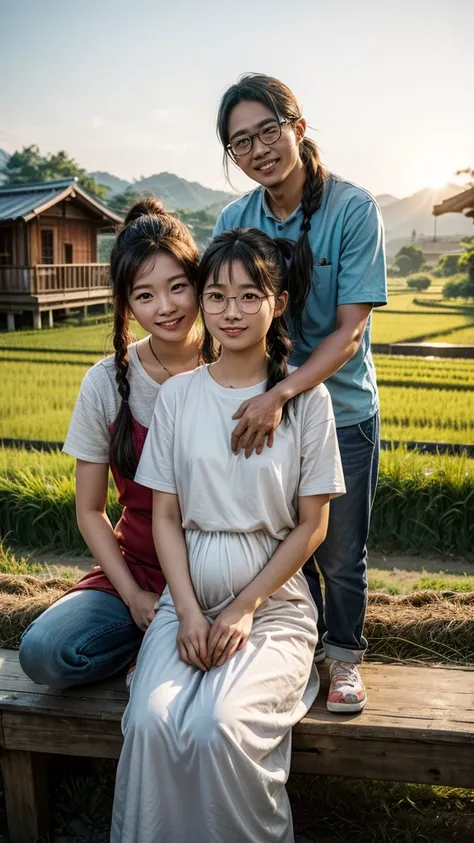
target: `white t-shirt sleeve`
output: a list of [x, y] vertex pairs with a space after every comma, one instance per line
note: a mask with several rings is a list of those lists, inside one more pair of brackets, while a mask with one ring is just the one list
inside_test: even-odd
[[304, 406], [302, 422], [300, 468], [300, 477], [298, 491], [298, 496], [306, 496], [320, 494], [329, 494], [331, 498], [344, 494], [346, 490], [331, 399], [327, 388], [322, 385], [304, 394]]
[[108, 426], [107, 411], [104, 403], [102, 391], [98, 389], [94, 381], [98, 379], [102, 373], [96, 366], [84, 376], [79, 392], [63, 448], [64, 452], [78, 459], [90, 462], [105, 464], [109, 462], [110, 435]]
[[174, 432], [176, 412], [176, 392], [165, 384], [159, 391], [153, 415], [135, 477], [136, 482], [146, 487], [159, 491], [171, 493], [177, 493], [174, 462]]

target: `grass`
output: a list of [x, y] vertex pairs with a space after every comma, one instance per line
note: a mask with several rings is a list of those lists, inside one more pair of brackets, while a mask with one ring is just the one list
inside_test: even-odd
[[[389, 294], [389, 299], [388, 304], [382, 309], [386, 312], [395, 311], [416, 312], [424, 310], [424, 301], [425, 295], [412, 290], [408, 291], [397, 291], [394, 296]], [[442, 301], [442, 297], [441, 293], [434, 295], [432, 291], [430, 296], [426, 295], [426, 300], [437, 303]]]
[[422, 312], [431, 315], [438, 312], [440, 313], [454, 311], [465, 315], [474, 314], [474, 305], [471, 300], [465, 299], [459, 299], [447, 300], [443, 298], [441, 287], [436, 293], [432, 286], [426, 291], [419, 293], [413, 290], [389, 292], [389, 300], [387, 305], [383, 309], [384, 312]]
[[0, 540], [0, 574], [21, 575], [31, 575], [36, 576], [41, 574], [44, 569], [42, 565], [34, 562], [23, 556], [17, 557], [13, 551], [4, 540]]
[[452, 336], [451, 334], [446, 335], [444, 334], [436, 336], [432, 338], [432, 342], [445, 342], [466, 345], [474, 345], [474, 326], [472, 323], [471, 325], [455, 332]]
[[422, 293], [411, 292], [406, 285], [406, 279], [398, 279], [388, 278], [389, 294], [388, 306], [374, 310], [372, 325], [372, 342], [377, 343], [443, 341], [455, 344], [474, 344], [473, 334], [474, 330], [474, 308], [471, 302], [458, 301], [446, 302], [442, 296], [442, 288], [449, 278], [435, 279], [429, 289]]
[[315, 843], [398, 843], [467, 843], [472, 840], [474, 825], [474, 791], [443, 787], [398, 783], [354, 780], [338, 778], [292, 775], [288, 787], [295, 820], [296, 831]]
[[[385, 550], [400, 549], [405, 552], [466, 555], [474, 546], [474, 520], [472, 516], [474, 501], [474, 461], [467, 458], [409, 453], [400, 449], [382, 452], [379, 486], [373, 513], [370, 541], [372, 546]], [[8, 541], [22, 547], [45, 548], [60, 553], [84, 553], [85, 547], [76, 525], [75, 510], [74, 459], [59, 453], [42, 453], [0, 449], [0, 522], [4, 536], [8, 534]], [[108, 510], [113, 521], [119, 517], [120, 510], [111, 480]]]
[[[76, 525], [75, 504], [75, 459], [57, 452], [48, 454], [18, 450], [0, 449], [0, 521], [2, 534], [11, 543], [30, 548], [45, 548], [59, 552], [82, 554], [86, 552], [86, 547]], [[110, 476], [110, 514], [115, 523], [118, 519], [120, 510], [113, 481]]]
[[[442, 337], [446, 331], [450, 336], [449, 342], [458, 343], [457, 335], [458, 331], [453, 329], [459, 329], [474, 325], [474, 314], [463, 315], [459, 314], [454, 315], [448, 312], [411, 313], [393, 313], [380, 307], [374, 312], [372, 320], [372, 342], [382, 344], [386, 343], [431, 341], [433, 337]], [[443, 338], [435, 341], [447, 341]]]
[[384, 439], [393, 440], [456, 442], [468, 444], [474, 443], [474, 406], [473, 393], [465, 390], [426, 388], [415, 388], [408, 386], [391, 387], [383, 386], [383, 379], [380, 388], [380, 398], [382, 410], [382, 435]]
[[415, 570], [411, 571], [400, 570], [395, 568], [391, 570], [380, 569], [372, 567], [369, 559], [368, 582], [369, 591], [374, 592], [382, 591], [394, 596], [429, 590], [439, 592], [448, 591], [466, 593], [474, 592], [474, 575], [464, 574], [429, 573], [423, 569], [419, 571]]
[[[109, 338], [111, 328], [110, 319], [105, 319], [97, 323], [75, 327], [64, 327], [41, 331], [28, 331], [2, 335], [0, 343], [0, 355], [2, 363], [2, 396], [0, 400], [0, 437], [52, 441], [64, 441], [74, 405], [82, 379], [88, 368], [112, 350]], [[138, 326], [133, 326], [137, 335], [144, 334]]]
[[[49, 329], [20, 331], [11, 333], [3, 333], [0, 337], [0, 351], [17, 349], [36, 350], [53, 349], [57, 352], [68, 351], [89, 351], [97, 353], [99, 358], [113, 351], [112, 336], [112, 321], [110, 315], [86, 320], [84, 324], [59, 326]], [[133, 326], [134, 333], [138, 336], [143, 336], [143, 331], [135, 322]]]
[[[474, 369], [470, 360], [429, 360], [411, 357], [376, 355], [376, 363], [382, 401], [382, 437], [389, 440], [444, 441], [470, 444], [474, 441], [472, 399], [468, 391], [474, 389]], [[0, 437], [63, 442], [81, 381], [86, 371], [101, 355], [97, 352], [88, 353], [86, 349], [78, 350], [73, 347], [68, 354], [61, 350], [30, 349], [24, 352], [20, 349], [9, 349], [1, 353], [3, 382], [1, 405]], [[80, 328], [58, 329], [57, 334], [66, 330], [73, 334], [84, 330]]]
[[378, 385], [416, 385], [465, 389], [474, 389], [474, 369], [472, 360], [462, 359], [434, 359], [397, 355], [375, 355]]
[[74, 405], [82, 379], [90, 364], [71, 365], [63, 363], [45, 363], [40, 359], [21, 362], [2, 361], [2, 410], [0, 426], [0, 436], [24, 439], [40, 439], [58, 441], [64, 441]]
[[474, 546], [474, 520], [472, 516], [474, 504], [474, 461], [462, 456], [456, 457], [433, 455], [423, 455], [416, 452], [406, 452], [402, 447], [388, 451], [382, 452], [378, 487], [372, 515], [370, 541], [373, 546], [385, 551], [399, 549], [405, 552], [433, 555], [451, 553], [461, 556], [471, 553]]

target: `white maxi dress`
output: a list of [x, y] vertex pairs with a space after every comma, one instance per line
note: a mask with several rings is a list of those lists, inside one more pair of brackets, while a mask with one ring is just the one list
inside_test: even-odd
[[[312, 661], [317, 638], [316, 611], [301, 570], [257, 609], [248, 644], [221, 667], [204, 672], [180, 660], [176, 642], [178, 621], [168, 588], [163, 592], [158, 611], [143, 640], [123, 722], [124, 743], [118, 767], [110, 843], [294, 843], [291, 813], [285, 786], [290, 767], [291, 727], [302, 718], [315, 699], [320, 683]], [[231, 417], [243, 401], [265, 391], [265, 383], [241, 390], [220, 387], [205, 366], [171, 379], [162, 386], [135, 480], [150, 488], [178, 495], [185, 533], [190, 572], [198, 602], [210, 623], [258, 575], [283, 539], [297, 523], [297, 495], [342, 494], [345, 490], [331, 401], [324, 385], [300, 396], [293, 403], [290, 422], [279, 425], [272, 449], [266, 447], [260, 456], [232, 455], [229, 442], [236, 423]]]

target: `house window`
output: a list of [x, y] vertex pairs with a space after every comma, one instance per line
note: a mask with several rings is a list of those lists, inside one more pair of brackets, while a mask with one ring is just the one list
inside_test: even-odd
[[52, 230], [41, 230], [41, 246], [42, 264], [54, 264], [54, 245], [53, 234], [54, 234]]
[[73, 262], [73, 244], [68, 243], [64, 243], [64, 263], [67, 264], [72, 264]]
[[12, 265], [13, 261], [13, 253], [12, 244], [13, 240], [12, 233], [12, 228], [8, 228], [0, 228], [0, 265], [6, 266], [8, 265]]

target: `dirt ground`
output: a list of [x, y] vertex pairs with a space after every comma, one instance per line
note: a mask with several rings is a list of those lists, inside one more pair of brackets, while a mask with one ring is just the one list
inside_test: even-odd
[[[442, 573], [450, 575], [463, 575], [468, 572], [474, 574], [474, 564], [462, 559], [458, 559], [435, 557], [424, 557], [400, 554], [387, 554], [377, 551], [370, 551], [369, 556], [369, 571], [374, 574], [378, 571], [390, 572], [397, 576], [404, 572], [404, 579], [411, 574], [416, 578], [421, 572], [432, 573]], [[31, 554], [26, 551], [17, 555], [24, 555], [28, 557], [34, 562], [44, 565], [45, 576], [57, 576], [67, 572], [79, 577], [90, 570], [93, 564], [91, 557], [75, 557], [67, 555], [61, 555]]]

